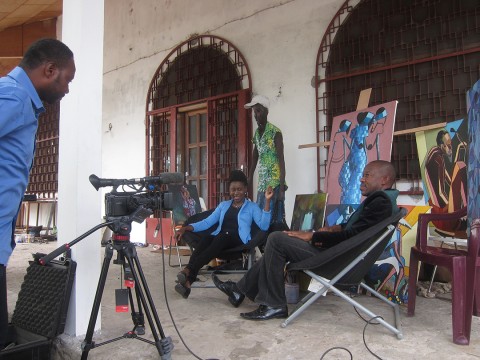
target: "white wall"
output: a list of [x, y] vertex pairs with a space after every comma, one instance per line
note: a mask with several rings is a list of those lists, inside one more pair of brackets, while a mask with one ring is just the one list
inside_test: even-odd
[[[294, 1], [262, 0], [231, 1], [223, 0], [194, 1], [190, 0], [165, 1], [145, 0], [139, 1], [106, 0], [105, 5], [103, 139], [103, 177], [127, 178], [145, 175], [145, 110], [147, 90], [157, 68], [171, 50], [194, 34], [210, 34], [225, 38], [240, 50], [248, 64], [252, 78], [253, 92], [267, 95], [272, 103], [268, 119], [282, 129], [284, 135], [287, 182], [289, 186], [286, 202], [288, 223], [290, 220], [296, 193], [311, 193], [316, 191], [316, 152], [314, 148], [299, 150], [297, 145], [316, 142], [315, 129], [315, 93], [310, 81], [314, 75], [317, 51], [326, 27], [344, 0], [298, 0]], [[132, 237], [144, 238], [142, 225], [140, 230], [135, 229]]]
[[[58, 245], [72, 242], [76, 238], [101, 222], [100, 205], [100, 195], [88, 182], [89, 174], [101, 171], [101, 129], [102, 107], [102, 62], [103, 44], [102, 40], [103, 22], [103, 2], [95, 0], [63, 0], [63, 11], [62, 40], [73, 50], [76, 67], [75, 78], [70, 85], [70, 92], [61, 102], [60, 120], [58, 214]], [[90, 313], [94, 297], [101, 264], [100, 257], [101, 237], [99, 232], [95, 232], [72, 247], [72, 259], [78, 262], [65, 331], [68, 335], [80, 335], [86, 332]], [[101, 318], [99, 314], [96, 328], [99, 328]]]

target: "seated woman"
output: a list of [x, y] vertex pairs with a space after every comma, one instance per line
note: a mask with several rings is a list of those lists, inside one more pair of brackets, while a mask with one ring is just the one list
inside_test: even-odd
[[215, 230], [209, 235], [201, 239], [191, 256], [188, 264], [177, 276], [176, 291], [186, 299], [190, 295], [191, 285], [196, 279], [200, 269], [223, 251], [232, 248], [248, 243], [251, 239], [251, 228], [253, 220], [261, 230], [267, 231], [271, 219], [270, 202], [274, 192], [270, 186], [265, 192], [266, 201], [263, 212], [257, 204], [246, 198], [248, 182], [245, 174], [239, 170], [232, 170], [229, 179], [229, 191], [231, 200], [221, 202], [209, 216], [203, 220], [189, 225], [184, 226], [177, 231], [177, 236], [181, 237], [186, 231], [199, 232], [218, 224]]

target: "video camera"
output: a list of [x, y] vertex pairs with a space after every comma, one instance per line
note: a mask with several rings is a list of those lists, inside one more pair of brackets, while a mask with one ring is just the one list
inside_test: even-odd
[[[165, 173], [158, 176], [151, 176], [142, 178], [126, 179], [102, 179], [93, 174], [88, 179], [97, 191], [100, 187], [112, 186], [113, 190], [105, 195], [105, 213], [107, 219], [116, 217], [131, 216], [133, 221], [141, 223], [144, 219], [152, 214], [156, 210], [171, 210], [173, 207], [173, 197], [171, 192], [165, 191], [161, 191], [160, 186], [164, 184], [183, 183], [184, 178], [182, 173]], [[117, 190], [121, 186], [121, 191]]]

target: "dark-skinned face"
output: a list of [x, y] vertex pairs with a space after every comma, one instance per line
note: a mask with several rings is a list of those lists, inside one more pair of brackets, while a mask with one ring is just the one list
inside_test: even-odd
[[360, 190], [363, 196], [367, 196], [378, 190], [384, 190], [386, 182], [386, 177], [379, 167], [374, 164], [367, 164], [364, 169], [362, 178], [360, 180]]
[[267, 122], [268, 109], [267, 109], [263, 106], [259, 104], [257, 104], [252, 107], [252, 109], [258, 128], [262, 131], [264, 130]]
[[73, 79], [75, 75], [75, 67], [74, 60], [70, 59], [65, 66], [66, 67], [61, 68], [54, 64], [53, 63], [49, 65], [47, 70], [49, 74], [48, 81], [45, 85], [38, 89], [37, 89], [39, 96], [41, 100], [46, 102], [52, 104], [61, 99], [69, 92], [69, 84]]
[[231, 199], [236, 203], [242, 203], [244, 200], [246, 196], [247, 188], [244, 183], [243, 183], [239, 181], [232, 181], [229, 186], [229, 191]]

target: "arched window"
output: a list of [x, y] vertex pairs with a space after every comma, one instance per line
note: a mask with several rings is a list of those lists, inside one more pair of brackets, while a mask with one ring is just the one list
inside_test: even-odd
[[242, 168], [246, 171], [249, 167], [248, 163], [251, 151], [251, 115], [247, 113], [243, 106], [249, 100], [251, 85], [247, 64], [238, 50], [224, 39], [213, 36], [196, 36], [182, 43], [171, 52], [158, 68], [151, 82], [147, 97], [146, 121], [147, 171], [148, 175], [157, 175], [163, 172], [185, 172], [187, 183], [196, 185], [200, 196], [206, 200], [208, 207], [214, 207], [228, 196], [227, 180], [231, 170]]
[[[354, 111], [361, 89], [372, 88], [370, 106], [394, 100], [399, 100], [394, 131], [406, 130], [418, 127], [466, 118], [466, 92], [480, 76], [479, 64], [480, 52], [480, 0], [420, 0], [398, 1], [370, 0], [347, 0], [332, 20], [322, 40], [317, 57], [316, 77], [318, 86], [316, 91], [317, 105], [317, 141], [328, 141], [333, 117]], [[397, 170], [398, 177], [416, 182], [421, 178], [414, 133], [394, 137], [392, 149], [392, 160]], [[323, 187], [325, 151], [318, 149], [319, 188]]]

